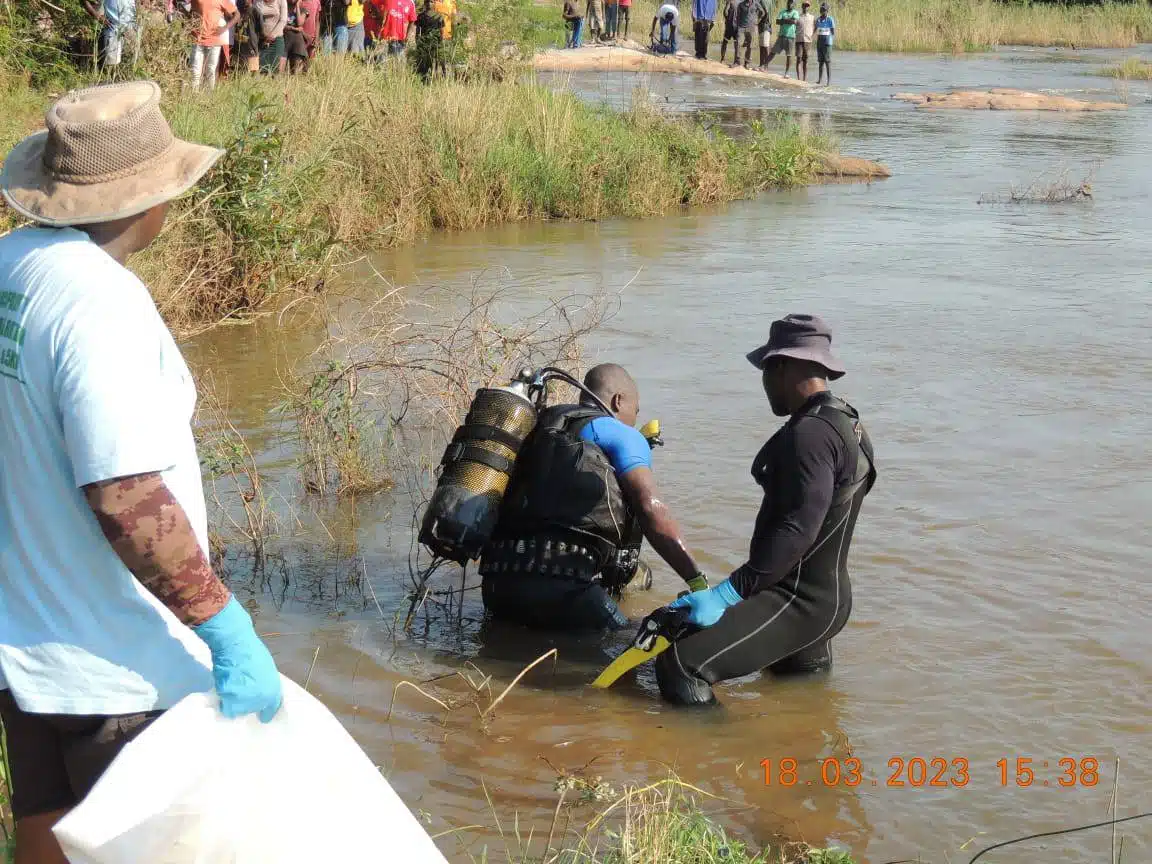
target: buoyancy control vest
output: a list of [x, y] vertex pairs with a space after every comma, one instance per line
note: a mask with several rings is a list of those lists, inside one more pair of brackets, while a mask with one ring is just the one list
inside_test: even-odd
[[[854, 407], [830, 393], [823, 393], [789, 420], [793, 424], [806, 417], [817, 418], [831, 425], [843, 442], [848, 463], [847, 470], [840, 473], [827, 514], [812, 545], [789, 575], [777, 583], [783, 587], [796, 586], [797, 594], [804, 594], [817, 601], [839, 581], [841, 592], [850, 597], [847, 568], [847, 557], [857, 516], [864, 497], [870, 492], [877, 478], [872, 443]], [[767, 493], [772, 493], [771, 465], [775, 440], [774, 435], [757, 454], [752, 467], [753, 478]], [[804, 579], [792, 579], [800, 568], [806, 575]], [[831, 535], [843, 532], [838, 539]]]
[[606, 413], [602, 410], [580, 405], [559, 405], [545, 409], [521, 451], [503, 503], [493, 537], [481, 558], [481, 574], [533, 574], [588, 581], [598, 578], [609, 590], [622, 588], [636, 572], [643, 534], [624, 497], [608, 457], [598, 445], [579, 436], [583, 426]]

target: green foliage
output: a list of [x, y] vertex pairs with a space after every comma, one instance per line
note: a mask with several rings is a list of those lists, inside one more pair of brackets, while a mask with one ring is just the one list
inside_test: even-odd
[[468, 77], [492, 80], [504, 80], [518, 72], [523, 60], [540, 49], [565, 44], [565, 31], [558, 2], [541, 5], [531, 0], [469, 0], [463, 7], [466, 17], [456, 25], [453, 41], [462, 73]]
[[739, 143], [729, 142], [729, 159], [734, 171], [743, 172], [748, 180], [759, 178], [764, 187], [789, 187], [809, 182], [816, 168], [819, 153], [831, 149], [830, 145], [817, 137], [803, 133], [795, 119], [785, 111], [778, 111], [766, 121], [753, 120], [747, 140]]
[[[323, 147], [308, 155], [287, 152], [282, 106], [272, 102], [268, 93], [249, 82], [239, 82], [222, 120], [226, 125], [232, 115], [232, 131], [202, 128], [204, 115], [215, 110], [207, 100], [195, 94], [169, 114], [178, 128], [191, 112], [199, 115], [194, 124], [202, 127], [191, 138], [224, 147], [225, 153], [209, 176], [195, 187], [175, 221], [184, 230], [171, 233], [162, 247], [198, 278], [182, 300], [192, 305], [196, 320], [213, 320], [259, 309], [267, 299], [283, 291], [302, 286], [314, 286], [324, 278], [335, 244], [321, 212], [309, 205], [322, 178], [327, 152]], [[336, 129], [333, 138], [346, 134], [345, 129]]]
[[86, 15], [79, 1], [51, 5], [30, 0], [0, 0], [0, 63], [9, 73], [26, 76], [37, 86], [68, 86], [78, 81], [81, 70], [94, 68], [94, 50], [98, 28], [95, 21]]

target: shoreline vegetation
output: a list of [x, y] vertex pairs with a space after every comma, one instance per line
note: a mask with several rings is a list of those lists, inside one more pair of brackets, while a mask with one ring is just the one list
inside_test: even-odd
[[[836, 162], [834, 144], [781, 113], [754, 125], [738, 141], [691, 119], [662, 114], [639, 94], [624, 113], [582, 102], [575, 95], [519, 79], [422, 82], [405, 69], [323, 57], [307, 76], [292, 78], [233, 78], [210, 93], [183, 91], [174, 77], [152, 74], [164, 86], [164, 110], [177, 135], [227, 148], [228, 153], [204, 182], [175, 206], [160, 240], [133, 262], [173, 330], [184, 337], [225, 319], [269, 308], [274, 300], [321, 289], [335, 266], [363, 250], [408, 243], [439, 230], [458, 231], [518, 220], [595, 220], [665, 214], [683, 206], [712, 205], [753, 196], [767, 189], [809, 184]], [[0, 80], [0, 141], [6, 148], [39, 125], [53, 94], [33, 89], [28, 79], [10, 73]], [[10, 209], [0, 221], [0, 230], [15, 225]]]

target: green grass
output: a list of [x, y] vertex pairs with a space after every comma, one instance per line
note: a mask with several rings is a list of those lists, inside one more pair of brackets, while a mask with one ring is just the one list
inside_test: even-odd
[[1152, 63], [1137, 57], [1127, 57], [1120, 63], [1099, 69], [1096, 74], [1123, 80], [1152, 80]]
[[[380, 68], [341, 58], [322, 58], [308, 76], [294, 79], [240, 78], [222, 84], [213, 93], [180, 92], [175, 63], [149, 72], [165, 85], [164, 109], [177, 135], [229, 149], [219, 167], [175, 209], [162, 238], [134, 264], [152, 289], [163, 314], [178, 331], [188, 332], [230, 315], [258, 309], [277, 296], [318, 285], [338, 259], [370, 249], [411, 242], [434, 231], [472, 229], [501, 222], [544, 219], [589, 220], [662, 214], [683, 206], [706, 205], [752, 196], [767, 188], [811, 182], [819, 153], [831, 145], [781, 114], [737, 142], [692, 120], [671, 117], [640, 101], [623, 114], [522, 79], [438, 80], [427, 86], [403, 67]], [[5, 99], [23, 107], [0, 118], [0, 137], [14, 141], [51, 99], [16, 79]]]
[[[628, 787], [618, 794], [597, 780], [590, 782], [568, 777], [551, 826], [524, 826], [516, 819], [514, 832], [492, 813], [506, 848], [502, 851], [483, 848], [478, 854], [469, 851], [467, 841], [458, 836], [465, 855], [476, 864], [507, 860], [521, 864], [708, 864], [854, 864], [854, 859], [842, 849], [814, 847], [804, 842], [783, 839], [758, 849], [732, 836], [703, 810], [714, 797], [673, 776], [647, 785]], [[610, 801], [581, 829], [567, 836], [559, 826], [565, 807], [577, 806], [570, 814], [574, 819], [582, 805], [606, 800]]]

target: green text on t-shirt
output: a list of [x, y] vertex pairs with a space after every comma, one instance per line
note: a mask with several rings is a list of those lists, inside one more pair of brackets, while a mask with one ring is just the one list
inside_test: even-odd
[[20, 351], [25, 339], [25, 331], [19, 322], [8, 317], [2, 313], [22, 313], [25, 301], [25, 295], [16, 292], [2, 291], [0, 295], [0, 375], [20, 380], [19, 369]]

